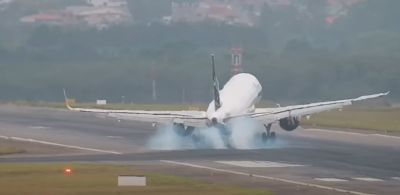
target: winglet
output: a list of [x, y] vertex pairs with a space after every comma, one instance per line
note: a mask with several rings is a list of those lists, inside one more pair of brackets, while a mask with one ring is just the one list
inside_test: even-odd
[[70, 110], [74, 110], [69, 104], [68, 98], [67, 95], [66, 90], [67, 89], [63, 88], [64, 98], [66, 107]]
[[353, 101], [357, 101], [369, 99], [381, 97], [386, 96], [390, 94], [390, 91], [389, 91], [385, 93], [382, 93], [370, 95], [361, 96], [352, 100]]

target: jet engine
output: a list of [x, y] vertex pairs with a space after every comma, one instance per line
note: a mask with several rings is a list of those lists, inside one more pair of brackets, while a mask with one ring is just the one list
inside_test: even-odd
[[286, 117], [288, 118], [284, 118], [279, 120], [279, 124], [281, 128], [287, 131], [292, 131], [294, 130], [299, 126], [300, 122], [298, 118], [294, 117]]

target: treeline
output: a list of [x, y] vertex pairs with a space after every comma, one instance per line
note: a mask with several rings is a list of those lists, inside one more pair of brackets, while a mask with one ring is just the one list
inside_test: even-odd
[[[67, 88], [71, 96], [81, 101], [91, 101], [104, 98], [116, 102], [151, 102], [152, 78], [157, 80], [158, 102], [207, 102], [211, 97], [211, 88], [209, 53], [215, 53], [221, 84], [230, 78], [230, 47], [242, 47], [244, 51], [243, 67], [246, 72], [254, 73], [260, 80], [264, 88], [264, 98], [280, 102], [301, 102], [351, 97], [367, 93], [392, 91], [391, 99], [398, 101], [400, 97], [400, 43], [399, 26], [393, 16], [399, 18], [400, 14], [393, 7], [398, 1], [371, 1], [355, 6], [347, 16], [339, 18], [335, 23], [328, 25], [324, 22], [324, 17], [313, 20], [296, 20], [300, 17], [294, 9], [285, 12], [273, 11], [266, 7], [257, 27], [241, 27], [209, 22], [198, 24], [180, 24], [166, 25], [157, 22], [147, 23], [139, 23], [129, 26], [120, 26], [100, 31], [83, 28], [66, 28], [51, 26], [17, 27], [27, 31], [7, 39], [0, 35], [0, 100], [37, 100], [62, 101], [62, 88]], [[319, 14], [315, 8], [315, 17]], [[0, 25], [9, 32], [14, 32]]]

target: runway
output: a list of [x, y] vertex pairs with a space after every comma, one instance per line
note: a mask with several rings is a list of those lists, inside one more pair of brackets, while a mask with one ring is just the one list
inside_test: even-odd
[[230, 149], [218, 150], [155, 151], [147, 148], [147, 141], [155, 132], [150, 124], [128, 121], [118, 121], [114, 119], [97, 117], [91, 114], [83, 113], [78, 113], [57, 109], [19, 107], [12, 106], [0, 106], [0, 140], [10, 139], [30, 143], [46, 145], [50, 147], [59, 147], [64, 149], [62, 154], [37, 155], [25, 154], [0, 157], [0, 162], [4, 163], [9, 162], [101, 162], [123, 164], [129, 164], [148, 169], [223, 183], [267, 188], [279, 194], [322, 194], [357, 194], [361, 195], [372, 194], [400, 194], [400, 138], [395, 136], [382, 135], [374, 133], [360, 133], [340, 131], [332, 131], [320, 129], [300, 129], [293, 132], [285, 132], [277, 129], [278, 139], [278, 145], [266, 149], [248, 150], [234, 150]]

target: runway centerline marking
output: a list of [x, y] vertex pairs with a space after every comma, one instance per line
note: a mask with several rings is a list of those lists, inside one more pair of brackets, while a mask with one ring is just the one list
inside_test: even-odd
[[275, 162], [267, 161], [214, 161], [221, 164], [224, 164], [236, 166], [250, 168], [277, 168], [292, 167], [296, 167], [305, 166], [303, 165], [291, 164]]
[[14, 140], [19, 141], [29, 142], [42, 144], [56, 146], [67, 148], [82, 150], [97, 152], [103, 153], [114, 154], [122, 154], [122, 153], [114, 151], [105, 150], [92, 148], [78, 146], [62, 144], [58, 143], [51, 142], [40, 140], [32, 139], [28, 138], [14, 137], [1, 136], [0, 134], [0, 138], [6, 139], [10, 139]]
[[173, 161], [165, 160], [161, 160], [161, 162], [177, 165], [195, 168], [204, 169], [220, 172], [227, 173], [244, 176], [260, 178], [275, 181], [292, 184], [321, 189], [334, 191], [339, 192], [352, 194], [359, 195], [374, 195], [372, 194], [371, 194], [360, 192], [332, 187], [315, 184], [302, 182], [291, 180], [280, 178], [274, 177], [255, 174], [245, 173], [247, 172], [236, 171], [225, 169], [216, 168], [205, 166], [188, 163]]
[[355, 178], [351, 178], [353, 179], [362, 181], [375, 182], [379, 182], [384, 181], [384, 180], [376, 178], [362, 177], [359, 177]]
[[348, 180], [336, 178], [314, 178], [315, 180], [329, 182], [348, 182]]

